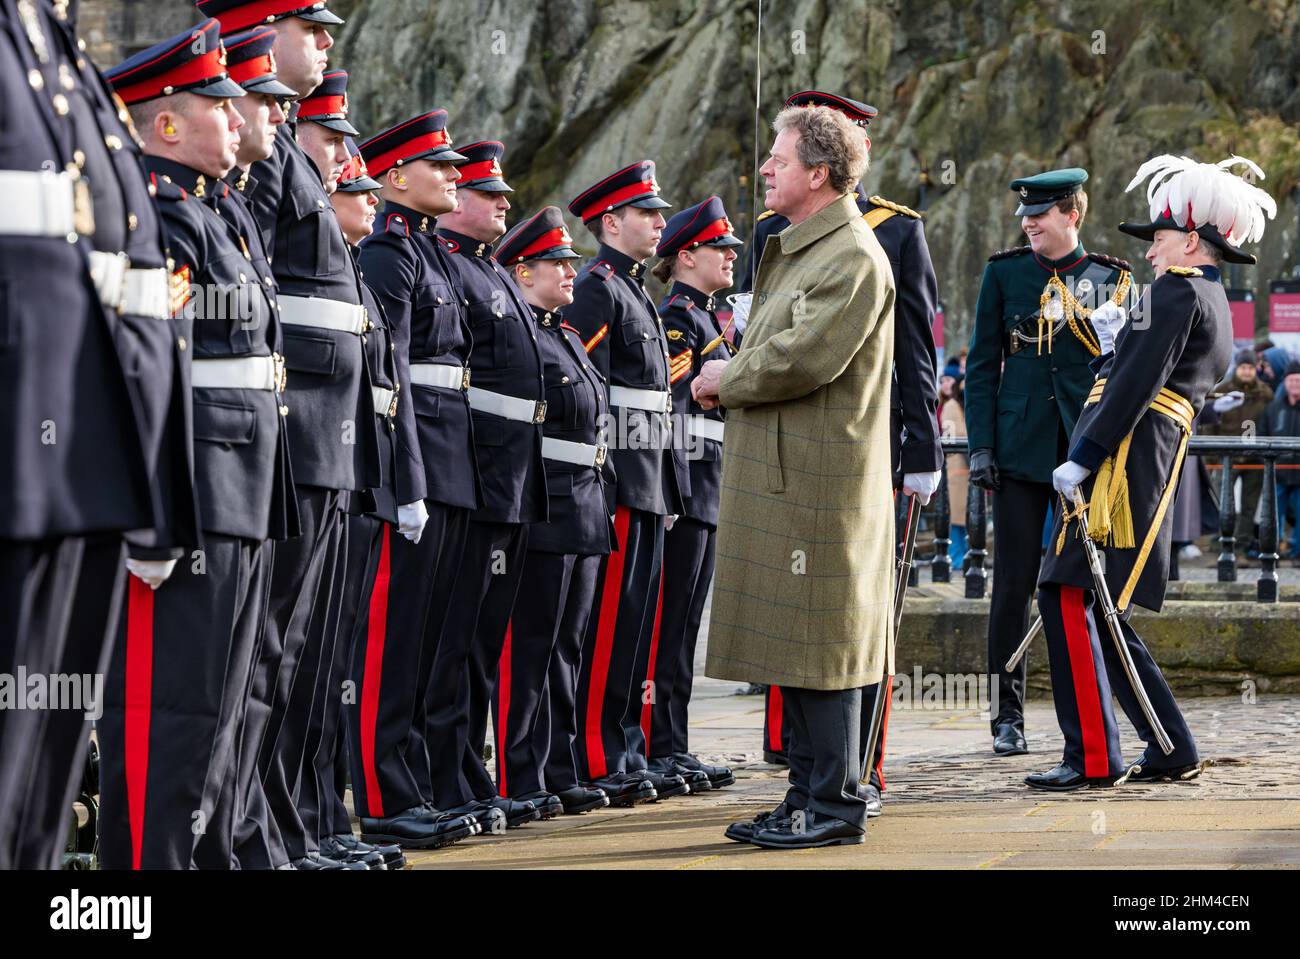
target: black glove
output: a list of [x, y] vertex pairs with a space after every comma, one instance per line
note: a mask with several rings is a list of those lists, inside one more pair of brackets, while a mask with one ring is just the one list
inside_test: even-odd
[[970, 465], [969, 482], [977, 487], [988, 490], [998, 490], [1000, 486], [999, 470], [992, 450], [985, 448], [971, 451], [970, 456]]

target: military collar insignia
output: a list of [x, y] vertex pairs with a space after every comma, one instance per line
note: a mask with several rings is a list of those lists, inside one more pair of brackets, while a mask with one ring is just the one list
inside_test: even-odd
[[418, 228], [419, 232], [424, 233], [428, 233], [429, 217], [427, 216], [422, 216]]

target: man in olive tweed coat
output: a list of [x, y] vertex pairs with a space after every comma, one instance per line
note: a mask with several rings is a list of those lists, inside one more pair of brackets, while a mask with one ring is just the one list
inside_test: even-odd
[[707, 363], [693, 385], [698, 400], [719, 401], [728, 409], [717, 547], [718, 562], [708, 639], [707, 674], [711, 677], [782, 685], [792, 728], [790, 789], [781, 807], [751, 823], [733, 824], [728, 836], [766, 847], [793, 848], [864, 841], [865, 804], [857, 795], [861, 687], [880, 680], [892, 624], [894, 541], [889, 432], [894, 289], [888, 260], [849, 192], [865, 170], [867, 158], [862, 134], [838, 112], [824, 108], [788, 109], [778, 116], [772, 154], [761, 171], [768, 181], [767, 206], [789, 217], [792, 225], [767, 241], [759, 268], [743, 347], [734, 359]]

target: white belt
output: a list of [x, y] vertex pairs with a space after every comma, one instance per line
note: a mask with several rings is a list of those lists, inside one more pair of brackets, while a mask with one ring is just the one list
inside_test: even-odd
[[289, 325], [323, 328], [358, 335], [366, 332], [370, 327], [367, 317], [366, 309], [362, 306], [320, 297], [303, 297], [281, 294], [277, 297], [282, 322]]
[[469, 368], [442, 364], [420, 363], [411, 363], [410, 368], [410, 378], [412, 383], [424, 386], [461, 390], [469, 389], [470, 375]]
[[251, 356], [224, 358], [195, 359], [192, 364], [192, 386], [196, 388], [241, 389], [274, 391], [279, 387], [282, 391], [284, 373], [283, 358], [276, 354], [269, 356]]
[[637, 409], [660, 413], [672, 412], [672, 392], [630, 388], [614, 385], [610, 389], [609, 401], [611, 406]]
[[562, 440], [550, 437], [543, 437], [542, 446], [542, 454], [544, 458], [586, 467], [603, 466], [607, 452], [607, 447]]
[[535, 401], [493, 392], [471, 386], [467, 391], [471, 409], [499, 416], [510, 420], [528, 423], [539, 424], [545, 420], [546, 405], [545, 401]]
[[131, 269], [129, 258], [123, 253], [111, 253], [92, 251], [90, 255], [90, 266], [92, 279], [101, 301], [105, 306], [115, 311], [155, 319], [166, 319], [170, 317], [168, 273], [166, 269]]
[[376, 415], [391, 417], [395, 416], [397, 407], [397, 394], [396, 390], [376, 386], [372, 386], [372, 398]]
[[724, 436], [724, 430], [725, 422], [699, 415], [689, 415], [687, 418], [686, 427], [689, 434], [722, 443]]
[[46, 171], [0, 171], [0, 193], [5, 199], [0, 208], [0, 234], [47, 237], [75, 237], [76, 229], [74, 185], [69, 173]]

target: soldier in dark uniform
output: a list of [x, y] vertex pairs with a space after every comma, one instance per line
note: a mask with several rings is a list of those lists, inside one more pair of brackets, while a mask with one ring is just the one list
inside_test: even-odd
[[641, 722], [642, 708], [653, 691], [648, 685], [649, 660], [662, 562], [665, 517], [682, 513], [670, 433], [671, 397], [666, 336], [652, 300], [644, 290], [645, 260], [655, 253], [665, 221], [660, 211], [670, 206], [659, 196], [652, 160], [636, 162], [602, 179], [570, 202], [568, 210], [590, 228], [600, 244], [595, 256], [580, 270], [566, 318], [579, 331], [596, 368], [607, 380], [614, 433], [609, 439], [617, 476], [613, 488], [617, 547], [603, 563], [584, 651], [578, 698], [580, 765], [585, 779], [608, 792], [612, 805], [625, 805], [689, 792], [685, 779], [648, 770]]
[[[8, 300], [5, 343], [24, 347], [6, 351], [2, 382], [10, 426], [0, 436], [7, 479], [0, 486], [0, 547], [6, 612], [0, 625], [0, 669], [9, 674], [103, 676], [125, 592], [122, 537], [129, 530], [130, 568], [158, 583], [170, 572], [170, 560], [197, 537], [189, 459], [187, 385], [182, 381], [179, 324], [172, 319], [161, 229], [146, 187], [125, 108], [115, 103], [95, 67], [81, 55], [67, 5], [7, 0], [0, 7], [0, 67], [5, 77], [2, 109], [7, 131], [0, 152], [6, 202], [0, 221], [0, 283]], [[98, 699], [81, 708], [0, 711], [0, 867], [48, 868], [57, 863], [89, 741], [86, 718], [103, 703]]]
[[966, 412], [972, 485], [993, 491], [993, 516], [997, 531], [988, 637], [989, 671], [997, 676], [996, 710], [990, 710], [994, 753], [1013, 756], [1027, 751], [1023, 732], [1025, 660], [1009, 675], [1002, 668], [1029, 628], [1029, 606], [1038, 576], [1043, 524], [1055, 498], [1050, 485], [1051, 471], [1067, 452], [1067, 443], [1094, 377], [1089, 365], [1100, 349], [1088, 315], [1103, 302], [1128, 303], [1131, 279], [1129, 264], [1112, 257], [1086, 251], [1077, 236], [1087, 209], [1086, 170], [1071, 168], [1016, 180], [1010, 186], [1021, 202], [1016, 211], [1030, 244], [994, 254], [984, 272], [966, 368]]
[[[291, 119], [279, 129], [273, 155], [250, 168], [254, 186], [245, 188], [274, 271], [292, 408], [288, 421], [293, 471], [303, 535], [278, 546], [274, 556], [270, 607], [246, 713], [241, 744], [241, 786], [251, 774], [250, 761], [256, 764], [271, 815], [269, 832], [251, 818], [240, 824], [236, 853], [247, 868], [280, 866], [285, 857], [308, 869], [328, 865], [316, 855], [316, 838], [303, 822], [293, 795], [307, 746], [311, 698], [323, 649], [332, 648], [331, 617], [312, 613], [328, 608], [345, 517], [341, 509], [348, 493], [375, 486], [378, 454], [374, 441], [372, 399], [361, 339], [370, 324], [361, 301], [361, 282], [325, 190], [332, 171], [320, 171], [296, 140], [297, 122]], [[331, 39], [325, 26], [342, 22], [320, 3], [305, 7], [299, 0], [201, 0], [198, 9], [221, 20], [223, 33], [236, 32], [265, 21], [277, 32], [273, 52], [280, 80], [306, 98], [321, 84]], [[322, 127], [346, 106], [322, 102], [310, 125]]]
[[[894, 366], [891, 388], [891, 458], [894, 490], [919, 494], [923, 506], [937, 487], [942, 455], [936, 419], [937, 383], [933, 327], [938, 298], [937, 284], [920, 213], [876, 195], [868, 196], [860, 183], [856, 187], [858, 209], [873, 230], [890, 262], [896, 288]], [[779, 687], [770, 687], [765, 695], [764, 754], [766, 760], [785, 763], [789, 732]], [[802, 91], [787, 99], [786, 106], [826, 106], [838, 110], [862, 128], [870, 150], [870, 139], [865, 132], [879, 111], [866, 103], [820, 91]], [[740, 290], [749, 292], [767, 240], [787, 227], [789, 220], [771, 210], [759, 215]], [[883, 756], [889, 714], [887, 710], [872, 759], [869, 785], [862, 787], [870, 816], [880, 815], [883, 785]], [[873, 704], [878, 694], [878, 683], [863, 689], [863, 714], [860, 740], [865, 751]]]
[[478, 141], [457, 148], [468, 160], [458, 168], [457, 208], [438, 217], [437, 236], [449, 264], [452, 289], [462, 302], [471, 333], [469, 401], [483, 504], [472, 514], [444, 626], [433, 662], [425, 740], [430, 759], [436, 808], [490, 817], [488, 829], [517, 826], [561, 813], [559, 801], [538, 806], [499, 796], [482, 758], [493, 683], [524, 567], [529, 525], [548, 519], [545, 470], [541, 454], [541, 424], [546, 413], [541, 356], [532, 311], [502, 266], [492, 258], [494, 242], [504, 234], [509, 188], [499, 165], [505, 147], [497, 141]]
[[276, 328], [272, 295], [245, 257], [246, 243], [212, 207], [214, 196], [229, 189], [222, 179], [234, 168], [242, 118], [230, 102], [244, 91], [227, 76], [217, 21], [211, 19], [124, 62], [106, 75], [128, 106], [144, 141], [145, 163], [161, 214], [174, 276], [191, 292], [183, 309], [191, 327], [195, 473], [203, 530], [202, 548], [183, 558], [174, 575], [156, 591], [134, 579], [109, 674], [106, 710], [98, 729], [102, 749], [100, 855], [107, 868], [190, 868], [200, 840], [211, 850], [208, 865], [229, 867], [237, 802], [227, 782], [233, 771], [241, 701], [265, 610], [271, 534], [285, 530], [284, 503], [276, 495], [287, 486], [285, 436], [281, 423], [283, 364], [271, 347]]
[[724, 411], [718, 406], [706, 411], [691, 397], [690, 382], [706, 360], [729, 359], [734, 352], [717, 317], [715, 293], [732, 285], [732, 266], [742, 242], [734, 234], [721, 200], [716, 196], [676, 213], [667, 223], [657, 253], [661, 258], [653, 274], [670, 287], [659, 308], [669, 345], [670, 378], [674, 404], [674, 438], [685, 454], [678, 456], [678, 481], [685, 511], [665, 533], [662, 581], [650, 662], [654, 697], [642, 710], [650, 769], [684, 776], [694, 792], [734, 784], [734, 775], [728, 767], [704, 764], [689, 751], [688, 714], [698, 633], [714, 570], [714, 548], [720, 493]]
[[575, 253], [559, 207], [548, 206], [512, 229], [497, 245], [496, 260], [509, 271], [534, 313], [543, 358], [547, 408], [542, 449], [547, 471], [549, 521], [531, 526], [521, 588], [512, 613], [500, 661], [493, 705], [498, 792], [543, 807], [557, 796], [567, 814], [578, 814], [610, 804], [604, 790], [580, 783], [575, 751], [578, 747], [575, 701], [583, 642], [594, 601], [600, 563], [612, 546], [612, 526], [604, 486], [613, 469], [601, 437], [608, 408], [604, 381], [592, 365], [578, 332], [564, 321], [560, 310], [572, 302]]
[[[1163, 601], [1170, 553], [1170, 510], [1195, 417], [1233, 355], [1232, 320], [1220, 273], [1220, 262], [1255, 263], [1239, 245], [1258, 240], [1276, 208], [1272, 198], [1224, 168], [1245, 163], [1259, 179], [1264, 175], [1252, 162], [1236, 158], [1221, 165], [1201, 164], [1183, 157], [1160, 156], [1143, 165], [1128, 186], [1129, 191], [1153, 175], [1149, 223], [1121, 223], [1119, 230], [1151, 242], [1146, 256], [1157, 276], [1134, 309], [1134, 322], [1124, 327], [1124, 311], [1112, 305], [1094, 313], [1102, 350], [1091, 366], [1097, 375], [1070, 437], [1069, 456], [1051, 475], [1060, 506], [1042, 571], [1038, 601], [1048, 643], [1056, 712], [1066, 742], [1062, 761], [1055, 769], [1025, 778], [1030, 787], [1056, 791], [1111, 784], [1122, 773], [1133, 782], [1189, 779], [1201, 772], [1195, 740], [1157, 664], [1128, 620], [1133, 604], [1158, 612]], [[1104, 574], [1138, 678], [1173, 746], [1165, 756], [1136, 696], [1105, 624], [1081, 536], [1090, 536], [1105, 555]], [[1146, 745], [1145, 753], [1125, 771], [1111, 699], [1112, 691]], [[1077, 489], [1089, 502], [1087, 530], [1083, 529], [1073, 501]]]
[[398, 433], [399, 449], [413, 442], [406, 463], [422, 462], [422, 475], [408, 480], [413, 488], [423, 480], [427, 523], [415, 539], [387, 536], [387, 579], [381, 570], [358, 631], [352, 669], [357, 699], [349, 727], [353, 795], [364, 839], [418, 848], [436, 848], [480, 830], [475, 816], [448, 815], [433, 806], [434, 792], [426, 740], [430, 676], [456, 573], [462, 559], [470, 512], [481, 502], [467, 396], [470, 337], [460, 297], [452, 290], [449, 263], [434, 234], [435, 217], [456, 207], [456, 166], [467, 158], [452, 149], [445, 110], [415, 116], [360, 144], [369, 172], [381, 183], [384, 206], [379, 228], [361, 244], [359, 263], [386, 316], [394, 348], [409, 366], [409, 399], [416, 422], [416, 436]]

